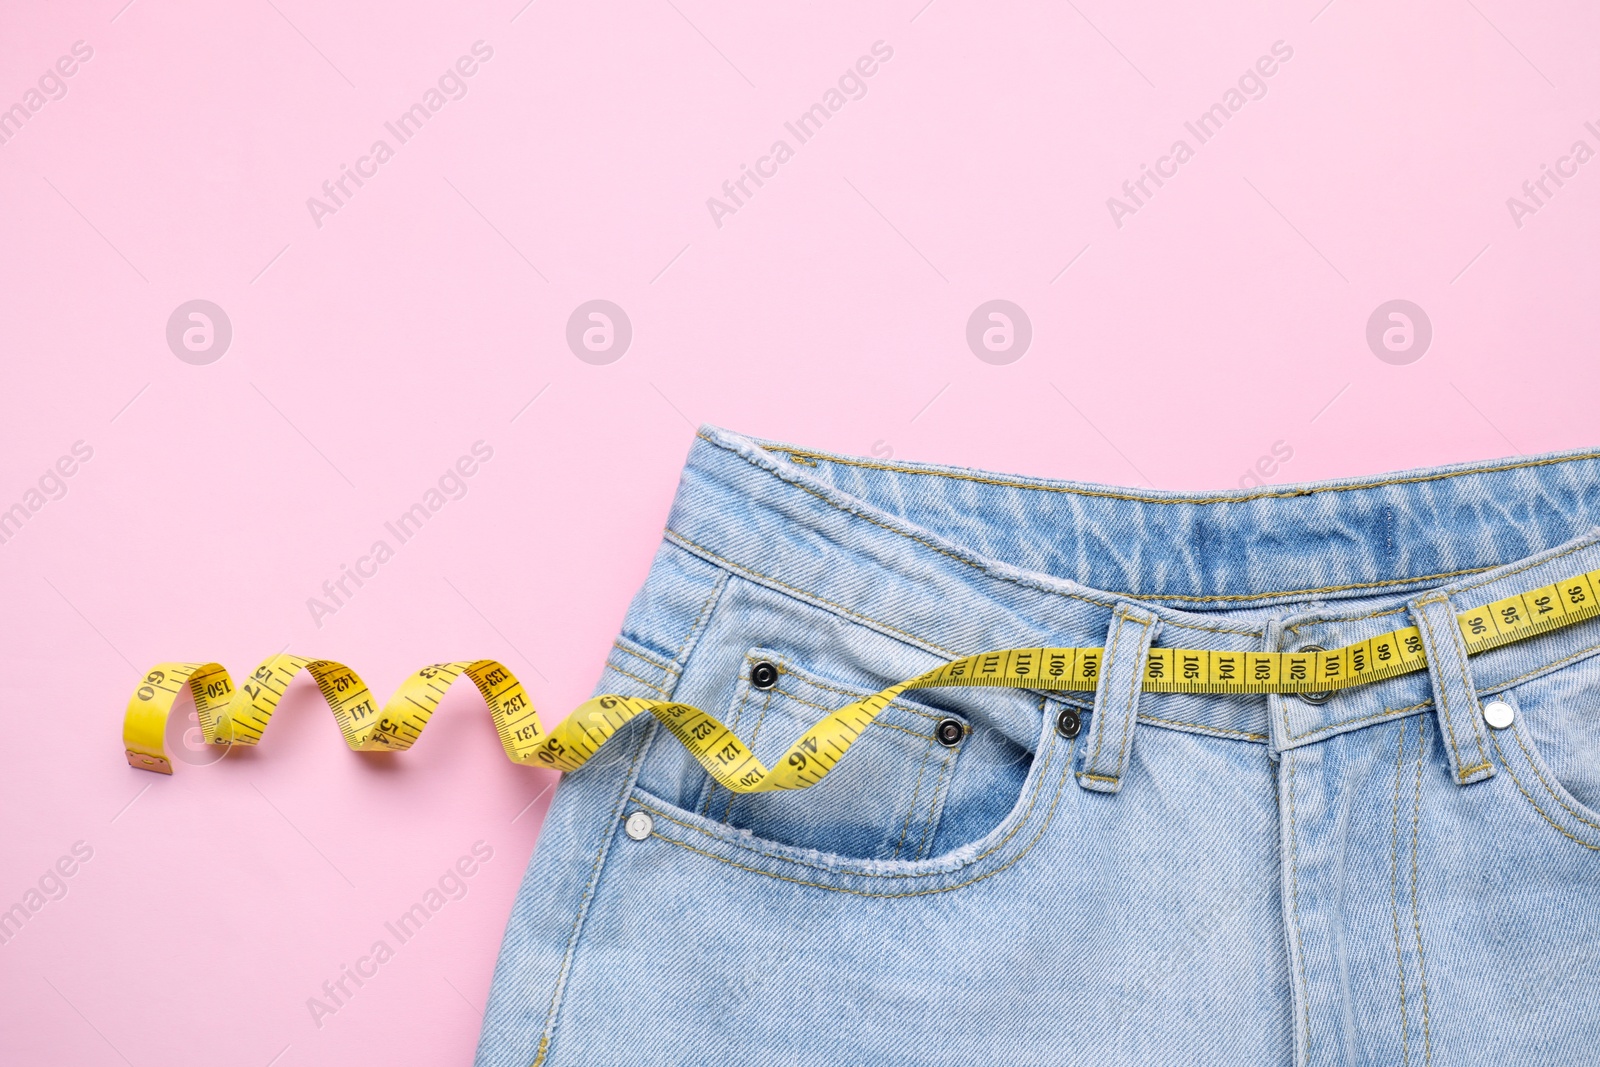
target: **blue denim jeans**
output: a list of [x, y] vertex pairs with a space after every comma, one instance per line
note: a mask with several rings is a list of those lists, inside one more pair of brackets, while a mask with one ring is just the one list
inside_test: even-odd
[[[768, 761], [830, 710], [960, 655], [1013, 646], [1106, 646], [1102, 676], [1135, 679], [1088, 696], [977, 689], [922, 690], [896, 701], [820, 786], [787, 794], [729, 795], [653, 720], [637, 720], [559, 787], [504, 937], [477, 1058], [482, 1067], [643, 1064], [1600, 1064], [1600, 649], [1600, 619], [1466, 658], [1452, 614], [1600, 566], [1600, 453], [1556, 455], [1355, 480], [1210, 494], [1130, 490], [829, 455], [705, 428], [694, 444], [654, 567], [628, 613], [597, 691], [682, 700], [716, 713]], [[1241, 651], [1336, 647], [1411, 624], [1427, 639], [1430, 670], [1311, 699], [1139, 693], [1136, 673], [1151, 644]], [[1493, 697], [1516, 711], [1510, 727], [1490, 729], [1480, 708]], [[952, 748], [934, 730], [946, 718], [966, 728]], [[753, 683], [755, 663], [776, 665], [776, 684]], [[1065, 707], [1079, 712], [1075, 737], [1057, 724]]]

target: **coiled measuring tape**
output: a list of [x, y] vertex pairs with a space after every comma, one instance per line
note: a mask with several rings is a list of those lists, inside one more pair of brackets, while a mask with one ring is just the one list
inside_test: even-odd
[[[592, 697], [553, 729], [545, 729], [518, 679], [493, 659], [434, 664], [409, 676], [380, 711], [369, 688], [352, 669], [336, 662], [282, 654], [267, 659], [236, 689], [226, 669], [216, 663], [161, 663], [151, 670], [129, 701], [123, 729], [127, 759], [136, 768], [172, 774], [164, 743], [166, 719], [176, 696], [189, 687], [206, 745], [257, 744], [291, 680], [304, 670], [315, 680], [352, 751], [404, 751], [416, 741], [451, 684], [465, 675], [484, 698], [511, 761], [567, 771], [578, 769], [631, 719], [649, 713], [662, 723], [722, 786], [738, 794], [807, 788], [821, 781], [883, 709], [908, 690], [947, 687], [1001, 687], [1050, 691], [1094, 691], [1103, 649], [1035, 647], [986, 652], [956, 660], [836, 710], [805, 732], [769, 770], [723, 722], [688, 704], [616, 695]], [[1318, 693], [1370, 683], [1425, 669], [1426, 657], [1418, 628], [1409, 626], [1337, 649], [1299, 652], [1230, 652], [1169, 648], [1150, 648], [1141, 687], [1146, 692], [1211, 694]], [[1600, 569], [1466, 611], [1456, 617], [1469, 655], [1600, 616]]]

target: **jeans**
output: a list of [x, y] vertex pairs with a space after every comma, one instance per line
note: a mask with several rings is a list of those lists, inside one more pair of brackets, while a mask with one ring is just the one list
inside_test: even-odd
[[[1600, 1064], [1600, 635], [1600, 619], [1466, 657], [1453, 614], [1600, 567], [1600, 453], [1571, 453], [1343, 481], [1208, 494], [1134, 490], [836, 456], [706, 428], [694, 443], [654, 566], [629, 611], [596, 691], [675, 699], [715, 713], [768, 762], [829, 711], [958, 656], [1012, 646], [1106, 647], [1097, 694], [978, 689], [919, 690], [898, 699], [819, 786], [794, 792], [730, 795], [653, 719], [637, 719], [559, 787], [507, 926], [477, 1055], [481, 1067], [587, 1064]], [[1331, 649], [1410, 624], [1424, 631], [1429, 670], [1314, 698], [1139, 693], [1139, 668], [1150, 646], [1243, 650]], [[1492, 698], [1515, 711], [1509, 727], [1489, 728], [1481, 710]]]

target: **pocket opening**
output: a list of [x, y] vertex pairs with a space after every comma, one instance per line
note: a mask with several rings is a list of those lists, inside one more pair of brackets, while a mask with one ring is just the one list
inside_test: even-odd
[[[967, 719], [950, 713], [935, 713], [901, 698], [884, 709], [824, 781], [806, 790], [736, 795], [703, 773], [692, 810], [699, 816], [778, 843], [859, 858], [891, 860], [923, 858], [935, 841], [953, 772], [967, 739], [950, 748], [939, 742], [935, 732], [940, 721], [953, 720], [967, 733]], [[781, 652], [759, 647], [746, 652], [724, 722], [769, 766], [809, 727], [839, 708], [872, 694], [804, 670]], [[768, 664], [777, 669], [772, 679]]]
[[[1531, 701], [1515, 691], [1505, 691], [1496, 697], [1511, 704], [1516, 714], [1510, 727], [1489, 732], [1496, 756], [1522, 800], [1554, 831], [1591, 851], [1600, 852], [1600, 813], [1586, 792], [1580, 792], [1587, 781], [1575, 781], [1574, 764], [1582, 760], [1587, 749], [1580, 745], [1574, 753], [1572, 743], [1561, 736], [1571, 725], [1569, 717], [1581, 714], [1559, 692], [1536, 694]], [[1600, 786], [1600, 766], [1595, 766], [1596, 782]], [[1548, 697], [1553, 702], [1541, 706]], [[1600, 760], [1600, 751], [1592, 756]]]
[[1055, 823], [1072, 824], [1081, 793], [1070, 785], [1073, 758], [1080, 742], [1060, 737], [1053, 722], [1055, 707], [1047, 706], [1019, 793], [1006, 797], [1007, 813], [986, 835], [920, 860], [866, 860], [786, 845], [704, 818], [654, 795], [641, 785], [634, 788], [632, 802], [657, 817], [652, 841], [678, 852], [685, 862], [716, 861], [727, 868], [790, 883], [868, 897], [891, 899], [951, 891], [974, 885], [1019, 863], [1043, 841]]

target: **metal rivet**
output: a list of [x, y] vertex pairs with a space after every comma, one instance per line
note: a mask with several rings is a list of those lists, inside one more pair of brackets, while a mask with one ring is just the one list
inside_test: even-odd
[[[1314, 693], [1297, 693], [1298, 697], [1307, 704], [1320, 705], [1327, 703], [1334, 695], [1333, 690]], [[1302, 653], [1310, 653], [1327, 651], [1324, 647], [1319, 645], [1307, 645], [1295, 651]]]
[[778, 669], [773, 663], [764, 660], [755, 662], [751, 667], [750, 672], [751, 685], [756, 689], [764, 691], [772, 689], [777, 683], [779, 673]]
[[649, 814], [643, 811], [635, 811], [627, 817], [624, 828], [626, 834], [631, 840], [642, 841], [649, 837], [653, 830], [653, 819]]
[[1073, 739], [1080, 733], [1082, 723], [1080, 713], [1074, 708], [1069, 707], [1061, 709], [1056, 721], [1056, 729], [1059, 735], [1067, 739]]
[[935, 729], [935, 737], [940, 744], [949, 748], [954, 748], [959, 744], [965, 735], [965, 728], [961, 722], [950, 717], [939, 721]]
[[1514, 708], [1508, 702], [1496, 700], [1482, 706], [1482, 712], [1485, 722], [1494, 729], [1501, 730], [1508, 728], [1513, 724], [1515, 717]]

